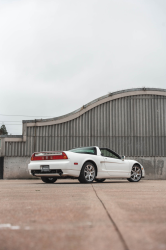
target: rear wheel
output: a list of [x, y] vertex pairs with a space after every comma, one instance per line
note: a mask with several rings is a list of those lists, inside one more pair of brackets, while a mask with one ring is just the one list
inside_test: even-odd
[[95, 179], [96, 182], [100, 182], [100, 183], [105, 181], [105, 179]]
[[142, 176], [142, 174], [141, 169], [139, 165], [134, 165], [132, 168], [131, 173], [131, 177], [127, 179], [129, 182], [137, 182], [141, 180]]
[[78, 179], [80, 183], [91, 183], [95, 180], [96, 174], [96, 169], [93, 163], [91, 162], [86, 162], [83, 166]]
[[57, 178], [53, 177], [41, 177], [41, 180], [46, 183], [52, 183], [56, 182]]

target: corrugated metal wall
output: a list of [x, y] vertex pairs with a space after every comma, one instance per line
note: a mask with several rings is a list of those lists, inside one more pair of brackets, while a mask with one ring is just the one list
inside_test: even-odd
[[131, 156], [166, 156], [166, 96], [144, 95], [138, 95], [136, 96], [129, 96], [113, 100], [100, 105], [88, 111], [79, 117], [71, 121], [55, 125], [36, 127], [27, 127], [27, 138], [26, 142], [6, 142], [5, 153], [6, 156], [30, 156], [35, 151], [58, 150], [67, 150], [75, 147], [84, 146], [96, 145], [110, 148], [122, 155]]

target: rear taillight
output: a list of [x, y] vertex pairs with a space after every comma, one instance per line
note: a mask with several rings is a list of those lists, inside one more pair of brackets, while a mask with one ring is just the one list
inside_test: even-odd
[[35, 161], [46, 160], [57, 160], [64, 159], [68, 159], [67, 155], [63, 152], [59, 152], [61, 153], [50, 154], [52, 155], [48, 154], [49, 155], [42, 153], [34, 153], [31, 157], [31, 161]]

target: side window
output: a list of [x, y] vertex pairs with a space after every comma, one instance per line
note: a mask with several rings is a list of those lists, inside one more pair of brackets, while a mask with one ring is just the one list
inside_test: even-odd
[[110, 153], [109, 155], [110, 152], [106, 149], [101, 149], [101, 155], [105, 157], [110, 157]]
[[106, 149], [99, 149], [101, 150], [101, 154], [102, 156], [107, 157], [119, 159], [119, 157], [112, 152]]

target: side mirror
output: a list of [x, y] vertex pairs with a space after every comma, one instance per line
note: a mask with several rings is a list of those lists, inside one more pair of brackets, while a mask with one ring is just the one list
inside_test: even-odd
[[120, 158], [124, 161], [125, 160], [125, 156], [123, 156]]

